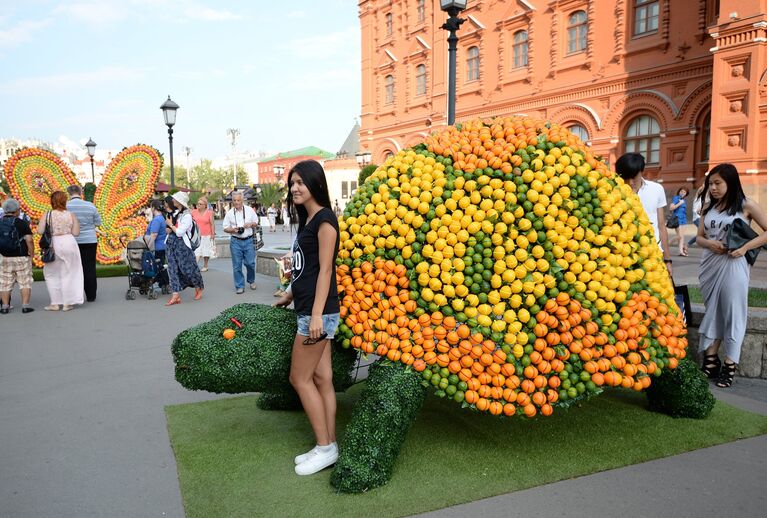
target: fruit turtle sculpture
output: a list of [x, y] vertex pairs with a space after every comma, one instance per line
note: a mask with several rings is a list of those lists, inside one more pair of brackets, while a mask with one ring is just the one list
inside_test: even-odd
[[[353, 382], [351, 374], [357, 355], [378, 355], [343, 438], [331, 481], [338, 490], [357, 493], [388, 482], [400, 447], [429, 390], [464, 407], [501, 416], [547, 416], [612, 386], [642, 391], [683, 363], [687, 367], [685, 324], [650, 223], [636, 194], [575, 136], [556, 124], [523, 117], [466, 122], [426, 137], [424, 143], [391, 156], [362, 184], [340, 217], [340, 246], [337, 271], [342, 320], [333, 349], [334, 385], [341, 392]], [[261, 392], [259, 407], [266, 409], [300, 408], [300, 401], [288, 382], [290, 350], [296, 330], [295, 317], [289, 310], [243, 304], [230, 308], [216, 318], [181, 333], [172, 344], [177, 379], [184, 387], [219, 392]], [[713, 403], [704, 381], [694, 368], [684, 370], [703, 395], [695, 398], [704, 418]], [[242, 326], [233, 340], [225, 340], [220, 334], [235, 321]], [[651, 401], [650, 405], [681, 416], [686, 412]], [[673, 380], [665, 386], [681, 387], [686, 380]]]

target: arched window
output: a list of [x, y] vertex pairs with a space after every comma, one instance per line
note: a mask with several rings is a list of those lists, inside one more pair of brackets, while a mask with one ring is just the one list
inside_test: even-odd
[[426, 66], [423, 64], [421, 64], [416, 67], [416, 96], [426, 95], [427, 91], [427, 87]]
[[659, 21], [659, 0], [634, 0], [634, 35], [637, 36], [657, 32]]
[[574, 123], [575, 124], [568, 125], [567, 128], [571, 133], [580, 138], [583, 143], [586, 143], [589, 139], [589, 134], [587, 128], [580, 124]]
[[418, 23], [423, 23], [425, 20], [425, 0], [418, 0], [417, 3], [417, 19]]
[[648, 115], [642, 115], [631, 120], [627, 128], [625, 135], [625, 152], [636, 152], [643, 155], [647, 164], [658, 164], [660, 161], [660, 128], [656, 119]]
[[580, 10], [571, 14], [568, 19], [567, 31], [568, 49], [568, 54], [571, 54], [585, 51], [587, 46], [587, 41], [588, 23], [586, 11]]
[[390, 104], [394, 103], [394, 92], [395, 84], [393, 75], [387, 75], [385, 78], [385, 104]]
[[467, 81], [479, 80], [480, 76], [480, 62], [479, 49], [477, 46], [473, 46], [468, 49], [467, 54]]
[[513, 69], [528, 67], [528, 53], [529, 47], [528, 36], [528, 32], [524, 30], [521, 30], [514, 33], [513, 40]]
[[387, 13], [385, 16], [385, 24], [386, 36], [392, 36], [393, 32], [393, 17], [392, 13]]

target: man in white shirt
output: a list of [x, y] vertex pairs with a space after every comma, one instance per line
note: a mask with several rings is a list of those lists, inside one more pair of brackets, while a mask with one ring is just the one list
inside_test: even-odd
[[[223, 230], [230, 235], [230, 248], [235, 289], [237, 294], [243, 294], [246, 280], [252, 290], [256, 290], [255, 277], [255, 270], [256, 254], [254, 244], [254, 231], [258, 226], [258, 219], [255, 211], [244, 204], [244, 197], [242, 192], [232, 192], [232, 208], [226, 212], [223, 222]], [[243, 275], [242, 268], [244, 263], [246, 268], [247, 280]]]
[[665, 192], [660, 184], [643, 178], [643, 172], [645, 165], [645, 158], [640, 153], [626, 153], [619, 158], [615, 165], [616, 172], [632, 189], [639, 197], [643, 207], [653, 228], [659, 246], [663, 254], [664, 260], [670, 275], [672, 271], [672, 261], [669, 255], [668, 234], [665, 225], [665, 213], [664, 208], [667, 204]]

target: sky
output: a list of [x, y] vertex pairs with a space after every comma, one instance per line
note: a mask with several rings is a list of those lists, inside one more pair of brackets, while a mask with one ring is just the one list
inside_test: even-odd
[[360, 33], [356, 0], [294, 0], [278, 2], [263, 0], [100, 0], [88, 1], [0, 0], [0, 138], [37, 138], [51, 142], [67, 139], [81, 143], [91, 137], [101, 149], [120, 149], [140, 142], [152, 145], [167, 155], [168, 140], [160, 106], [169, 96], [180, 105], [174, 130], [174, 158], [179, 159], [182, 147], [192, 147], [192, 158], [220, 158], [231, 151], [227, 128], [239, 128], [238, 150], [277, 152], [313, 145], [332, 152], [338, 151], [360, 111]]

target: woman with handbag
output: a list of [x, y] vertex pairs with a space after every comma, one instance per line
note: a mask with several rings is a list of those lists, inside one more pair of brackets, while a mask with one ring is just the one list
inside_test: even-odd
[[166, 217], [166, 223], [168, 230], [166, 241], [166, 252], [168, 263], [168, 271], [172, 292], [172, 298], [164, 305], [169, 306], [181, 303], [180, 292], [187, 287], [195, 287], [195, 300], [201, 300], [204, 287], [204, 282], [192, 248], [191, 239], [191, 234], [193, 227], [193, 219], [189, 209], [189, 203], [188, 194], [184, 192], [177, 192], [171, 197], [176, 212]]
[[[705, 201], [696, 241], [704, 249], [701, 260], [699, 276], [701, 292], [704, 298], [705, 313], [699, 328], [699, 351], [704, 353], [702, 370], [711, 379], [715, 379], [718, 387], [731, 387], [738, 362], [747, 322], [750, 267], [745, 255], [749, 250], [756, 249], [767, 243], [767, 215], [757, 203], [744, 195], [737, 169], [732, 164], [724, 163], [713, 168], [705, 179], [702, 197]], [[728, 233], [738, 218], [749, 224], [754, 219], [762, 229], [762, 233], [736, 249], [727, 249]], [[724, 344], [725, 361], [723, 365], [718, 355], [721, 344]]]
[[289, 172], [288, 179], [289, 192], [287, 200], [289, 211], [298, 215], [298, 232], [292, 247], [292, 282], [286, 293], [274, 304], [283, 308], [293, 302], [297, 316], [297, 334], [292, 348], [290, 381], [299, 396], [315, 435], [316, 446], [306, 453], [295, 457], [295, 472], [299, 475], [310, 475], [334, 464], [338, 457], [335, 432], [336, 400], [332, 377], [331, 344], [340, 321], [339, 300], [335, 276], [335, 263], [338, 253], [340, 233], [337, 218], [331, 208], [326, 177], [322, 167], [317, 161], [308, 160], [297, 163]]
[[197, 202], [197, 208], [191, 210], [191, 214], [200, 231], [201, 241], [199, 248], [195, 252], [196, 259], [203, 258], [203, 264], [200, 272], [207, 272], [210, 258], [215, 256], [215, 225], [213, 211], [208, 208], [208, 200], [205, 196], [201, 196]]
[[669, 228], [675, 229], [678, 241], [679, 255], [682, 256], [687, 256], [687, 250], [682, 232], [682, 226], [686, 224], [687, 209], [686, 200], [689, 193], [687, 189], [681, 186], [673, 198], [670, 206], [671, 214], [671, 218], [675, 226], [669, 226]]
[[83, 273], [80, 255], [80, 251], [75, 238], [80, 232], [79, 222], [74, 214], [66, 210], [68, 195], [62, 191], [55, 191], [51, 196], [51, 210], [40, 220], [37, 233], [41, 235], [47, 234], [50, 238], [50, 245], [48, 255], [44, 250], [43, 258], [45, 262], [43, 270], [47, 289], [51, 300], [49, 305], [43, 308], [47, 311], [69, 311], [76, 305], [84, 303]]

